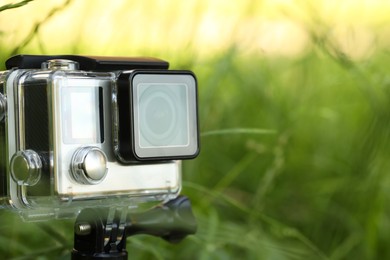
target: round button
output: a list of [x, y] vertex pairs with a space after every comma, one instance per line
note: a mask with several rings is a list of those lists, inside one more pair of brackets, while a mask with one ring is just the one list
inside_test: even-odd
[[14, 180], [19, 184], [28, 186], [32, 186], [36, 184], [40, 180], [42, 167], [42, 162], [39, 156], [35, 151], [31, 150], [26, 150], [24, 151], [19, 151], [13, 155], [11, 159], [10, 166], [11, 175]]
[[103, 151], [96, 147], [84, 147], [77, 149], [72, 158], [71, 167], [71, 171], [73, 176], [76, 181], [82, 184], [97, 184], [101, 182], [105, 178], [107, 171], [107, 160], [106, 156]]
[[53, 59], [42, 63], [41, 66], [42, 69], [57, 70], [55, 69], [62, 70], [77, 70], [79, 67], [79, 63], [71, 60], [61, 59]]

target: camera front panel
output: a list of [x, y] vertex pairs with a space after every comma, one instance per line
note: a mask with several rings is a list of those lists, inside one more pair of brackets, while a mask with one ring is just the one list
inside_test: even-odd
[[2, 153], [1, 166], [2, 202], [33, 215], [39, 215], [43, 212], [52, 214], [66, 210], [72, 212], [80, 207], [98, 205], [130, 204], [135, 201], [160, 201], [177, 196], [181, 188], [181, 162], [173, 161], [150, 164], [124, 165], [117, 160], [113, 152], [112, 135], [113, 120], [112, 103], [115, 98], [113, 91], [116, 78], [115, 73], [101, 73], [70, 71], [15, 70], [7, 76], [7, 80], [2, 83], [1, 93], [6, 96], [8, 105], [5, 118], [1, 126], [1, 145], [7, 153]]
[[[172, 161], [168, 163], [162, 163], [151, 165], [123, 165], [118, 162], [114, 155], [112, 148], [112, 86], [113, 78], [100, 75], [97, 79], [87, 78], [83, 79], [66, 77], [55, 80], [57, 86], [53, 86], [54, 99], [55, 103], [54, 107], [55, 123], [54, 131], [58, 136], [55, 140], [54, 169], [56, 189], [59, 195], [66, 199], [69, 195], [72, 199], [106, 197], [112, 195], [133, 195], [144, 196], [148, 194], [152, 195], [176, 194], [180, 189], [181, 184], [179, 163]], [[80, 169], [84, 173], [79, 173]]]

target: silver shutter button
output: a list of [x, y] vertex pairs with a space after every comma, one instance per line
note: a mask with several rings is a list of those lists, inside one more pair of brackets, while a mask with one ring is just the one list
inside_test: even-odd
[[72, 158], [71, 167], [71, 171], [73, 176], [76, 181], [82, 184], [98, 184], [103, 181], [106, 175], [107, 171], [107, 158], [103, 151], [96, 147], [83, 147], [78, 149], [77, 149]]
[[71, 60], [61, 59], [52, 59], [54, 60], [49, 60], [45, 62], [42, 63], [41, 67], [42, 69], [55, 70], [75, 70], [79, 69], [79, 63]]
[[25, 150], [23, 151], [19, 151], [12, 156], [10, 163], [10, 170], [12, 178], [20, 185], [32, 186], [36, 184], [40, 180], [42, 168], [42, 162], [39, 156], [35, 151], [31, 150]]

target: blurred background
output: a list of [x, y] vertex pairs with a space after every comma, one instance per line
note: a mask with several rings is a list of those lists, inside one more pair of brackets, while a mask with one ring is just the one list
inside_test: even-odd
[[[172, 69], [189, 69], [194, 71], [199, 81], [199, 115], [201, 131], [201, 152], [198, 158], [184, 163], [182, 192], [190, 197], [199, 226], [197, 234], [174, 246], [158, 238], [143, 236], [129, 238], [127, 247], [131, 259], [390, 259], [390, 231], [390, 75], [388, 71], [390, 60], [390, 2], [383, 0], [295, 0], [247, 0], [233, 1], [211, 0], [180, 0], [108, 1], [103, 0], [7, 1], [1, 0], [0, 5], [0, 67], [4, 70], [4, 61], [13, 54], [79, 54], [117, 56], [153, 56], [169, 61]], [[7, 259], [68, 259], [73, 245], [73, 221], [51, 221], [44, 223], [26, 223], [3, 209], [0, 213], [0, 254]]]

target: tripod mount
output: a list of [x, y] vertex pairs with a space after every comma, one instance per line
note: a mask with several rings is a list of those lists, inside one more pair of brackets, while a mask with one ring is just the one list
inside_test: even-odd
[[99, 259], [107, 259], [124, 260], [128, 259], [128, 254], [126, 250], [126, 237], [140, 234], [146, 234], [160, 237], [172, 243], [179, 242], [187, 236], [196, 232], [197, 226], [196, 221], [191, 208], [191, 204], [188, 198], [180, 195], [179, 197], [164, 204], [158, 206], [148, 211], [140, 213], [128, 213], [126, 209], [98, 208], [87, 208], [82, 210], [76, 219], [74, 233], [74, 248], [72, 252], [72, 260]]

